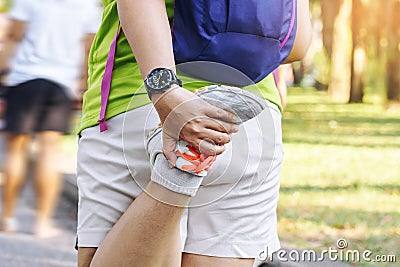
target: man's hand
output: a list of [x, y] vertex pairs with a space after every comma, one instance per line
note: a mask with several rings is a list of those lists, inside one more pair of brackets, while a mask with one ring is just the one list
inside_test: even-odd
[[173, 166], [176, 161], [175, 148], [177, 139], [185, 141], [189, 144], [196, 148], [202, 153], [210, 155], [220, 154], [225, 150], [224, 145], [230, 142], [231, 139], [230, 134], [238, 131], [237, 118], [235, 115], [224, 110], [209, 104], [191, 92], [178, 86], [175, 86], [164, 93], [152, 96], [152, 100], [159, 115], [163, 126], [163, 152]]

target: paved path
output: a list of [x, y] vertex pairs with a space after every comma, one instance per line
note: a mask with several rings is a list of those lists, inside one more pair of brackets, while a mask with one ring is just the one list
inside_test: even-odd
[[76, 267], [76, 251], [74, 250], [76, 222], [76, 211], [74, 205], [64, 197], [60, 199], [55, 218], [55, 226], [60, 230], [60, 234], [54, 238], [42, 239], [35, 238], [32, 234], [32, 228], [34, 221], [34, 196], [31, 184], [27, 184], [24, 189], [18, 204], [17, 215], [20, 230], [14, 234], [7, 234], [0, 232], [0, 267]]

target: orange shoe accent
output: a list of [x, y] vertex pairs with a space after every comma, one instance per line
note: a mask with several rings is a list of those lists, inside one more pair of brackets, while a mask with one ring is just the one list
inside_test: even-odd
[[210, 171], [212, 163], [216, 161], [216, 156], [214, 155], [207, 155], [199, 152], [193, 147], [189, 145], [185, 145], [188, 150], [190, 150], [184, 153], [178, 150], [176, 150], [176, 155], [183, 158], [192, 164], [193, 165], [182, 165], [181, 168], [184, 171], [191, 172], [197, 174], [197, 175], [204, 171]]

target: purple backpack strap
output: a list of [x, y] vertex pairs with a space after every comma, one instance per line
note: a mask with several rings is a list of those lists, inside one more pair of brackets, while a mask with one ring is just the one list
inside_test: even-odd
[[102, 81], [101, 88], [101, 104], [100, 115], [98, 121], [100, 124], [100, 132], [106, 131], [108, 128], [105, 120], [106, 112], [111, 85], [112, 75], [114, 64], [114, 62], [116, 47], [117, 40], [120, 32], [120, 25], [119, 23], [116, 31], [115, 36], [111, 44], [106, 63], [106, 65]]
[[[297, 10], [296, 12], [297, 5], [297, 1], [293, 1], [292, 6], [292, 14], [291, 16], [289, 28], [287, 34], [281, 44], [280, 48], [283, 49], [284, 47], [288, 42], [293, 34], [293, 32], [296, 22]], [[294, 41], [293, 36], [292, 38], [290, 48], [292, 48]]]

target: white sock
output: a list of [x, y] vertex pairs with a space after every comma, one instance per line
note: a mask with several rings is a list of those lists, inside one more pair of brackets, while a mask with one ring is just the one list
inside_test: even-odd
[[190, 196], [194, 196], [196, 193], [203, 179], [203, 177], [192, 174], [188, 172], [183, 171], [177, 168], [170, 168], [168, 160], [166, 159], [164, 155], [159, 153], [156, 157], [154, 162], [153, 169], [151, 175], [151, 180], [157, 183], [174, 192]]
[[154, 130], [147, 142], [147, 152], [149, 153], [152, 166], [151, 179], [154, 182], [161, 185], [166, 188], [174, 192], [190, 196], [194, 196], [196, 193], [204, 177], [187, 172], [181, 170], [177, 168], [171, 168], [168, 161], [162, 152], [162, 131], [161, 127]]

